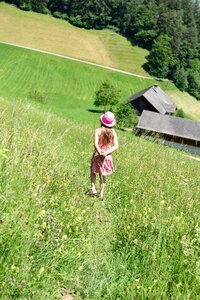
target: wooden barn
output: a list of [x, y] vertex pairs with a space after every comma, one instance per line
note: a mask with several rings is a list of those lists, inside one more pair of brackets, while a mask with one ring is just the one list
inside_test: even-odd
[[199, 154], [200, 146], [200, 122], [182, 118], [162, 114], [144, 110], [139, 120], [136, 130], [141, 133], [144, 132], [148, 135], [156, 135], [164, 139], [164, 140], [179, 144], [189, 145], [199, 150], [195, 152]]
[[175, 112], [176, 108], [176, 106], [173, 102], [171, 98], [157, 85], [154, 85], [150, 87], [139, 92], [135, 94], [130, 97], [130, 101], [139, 116], [142, 114], [143, 110], [151, 111], [153, 112], [157, 112], [164, 115], [166, 114], [171, 115]]

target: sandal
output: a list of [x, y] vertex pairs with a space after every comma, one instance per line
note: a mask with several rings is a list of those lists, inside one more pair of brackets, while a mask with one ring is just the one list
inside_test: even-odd
[[86, 195], [93, 196], [97, 195], [97, 191], [95, 190], [96, 191], [90, 190], [86, 192]]

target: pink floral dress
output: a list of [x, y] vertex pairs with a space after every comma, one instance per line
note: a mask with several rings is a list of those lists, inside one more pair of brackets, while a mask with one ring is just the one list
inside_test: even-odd
[[[95, 149], [92, 159], [91, 164], [91, 168], [93, 173], [98, 173], [104, 175], [104, 176], [112, 174], [114, 171], [114, 167], [111, 154], [110, 154], [105, 157], [100, 156], [98, 152]], [[100, 149], [105, 151], [109, 149], [112, 146], [110, 145], [103, 145], [102, 142], [102, 135], [100, 135], [99, 138], [99, 147]]]

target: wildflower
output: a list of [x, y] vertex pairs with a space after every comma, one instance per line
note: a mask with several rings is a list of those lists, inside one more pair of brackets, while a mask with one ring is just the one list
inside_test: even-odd
[[9, 283], [13, 283], [14, 281], [12, 277], [9, 277], [8, 280]]
[[43, 267], [41, 267], [38, 274], [40, 277], [44, 272], [45, 268]]
[[43, 210], [39, 213], [40, 218], [41, 217], [45, 216], [46, 212], [47, 211]]
[[137, 289], [140, 289], [141, 288], [139, 284], [137, 287]]
[[19, 268], [14, 265], [12, 265], [11, 268], [11, 270], [17, 273], [19, 272]]
[[23, 288], [26, 288], [26, 281], [24, 280], [23, 279], [21, 283]]
[[47, 225], [44, 221], [41, 226], [44, 230], [45, 229]]

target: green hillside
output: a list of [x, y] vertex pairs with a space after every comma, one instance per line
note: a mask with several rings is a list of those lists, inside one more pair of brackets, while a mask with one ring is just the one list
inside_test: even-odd
[[175, 98], [178, 106], [182, 105], [183, 108], [188, 107], [185, 111], [195, 119], [200, 119], [200, 104], [192, 98], [185, 97], [169, 82], [152, 81], [152, 80], [129, 76], [76, 62], [74, 62], [43, 54], [2, 44], [0, 44], [0, 55], [1, 59], [0, 68], [0, 95], [8, 97], [13, 99], [30, 100], [30, 97], [35, 91], [46, 95], [47, 102], [42, 108], [56, 111], [59, 115], [63, 116], [67, 113], [68, 117], [77, 120], [81, 112], [82, 118], [87, 123], [89, 119], [94, 120], [95, 116], [87, 110], [93, 109], [94, 93], [102, 81], [109, 79], [117, 87], [122, 90], [122, 100], [128, 98], [131, 94], [150, 86], [154, 83], [158, 83], [168, 94], [176, 94]]
[[66, 60], [28, 50], [22, 49], [16, 47], [0, 44], [1, 70], [0, 92], [2, 96], [8, 97], [11, 99], [20, 99], [24, 101], [29, 101], [32, 93], [37, 92], [46, 94], [48, 102], [44, 105], [39, 105], [43, 108], [57, 113], [62, 116], [66, 116], [77, 121], [81, 114], [82, 121], [91, 123], [97, 116], [87, 110], [94, 108], [93, 104], [95, 91], [102, 81], [109, 79], [116, 86], [122, 90], [122, 100], [127, 98], [139, 89], [144, 89], [152, 84], [152, 80], [139, 78], [121, 74], [76, 62]]
[[[85, 191], [89, 188], [90, 159], [93, 151], [93, 130], [99, 123], [99, 114], [90, 112], [93, 107], [93, 97], [95, 89], [104, 79], [109, 79], [122, 90], [123, 98], [152, 84], [151, 80], [137, 78], [39, 53], [0, 44], [0, 119], [1, 123], [0, 140], [0, 254], [0, 299], [28, 299], [49, 300], [62, 299], [66, 293], [74, 294], [74, 299], [92, 300], [173, 299], [198, 299], [199, 261], [199, 205], [197, 200], [200, 195], [198, 187], [199, 177], [199, 162], [186, 157], [183, 152], [151, 143], [118, 130], [120, 148], [113, 156], [117, 172], [107, 179], [105, 198], [103, 202], [85, 195]], [[158, 82], [164, 88], [170, 90], [174, 87], [169, 83]]]
[[132, 45], [127, 39], [108, 30], [104, 30], [100, 31], [96, 30], [87, 30], [78, 28], [64, 21], [48, 16], [32, 12], [28, 12], [22, 11], [13, 6], [4, 3], [0, 3], [0, 17], [1, 21], [0, 34], [0, 40], [8, 42], [49, 51], [74, 57], [79, 58], [128, 71], [142, 75], [148, 76], [148, 75], [141, 66], [145, 63], [148, 51]]
[[[1, 20], [0, 33], [0, 40], [25, 46], [32, 47], [91, 61], [142, 75], [149, 76], [143, 69], [142, 66], [146, 61], [145, 57], [149, 52], [132, 44], [123, 37], [106, 30], [101, 31], [80, 29], [69, 24], [68, 22], [56, 19], [49, 16], [39, 14], [32, 12], [25, 12], [20, 10], [13, 6], [0, 2], [0, 16]], [[88, 78], [95, 75], [97, 78], [89, 79], [90, 83], [87, 89], [82, 89], [86, 101], [88, 100], [102, 76], [98, 74], [104, 74], [103, 76], [112, 77], [124, 92], [125, 97], [129, 96], [132, 92], [138, 91], [142, 88], [152, 85], [152, 81], [133, 79], [110, 72], [103, 72], [98, 69], [65, 62], [64, 65], [72, 66], [76, 70], [74, 75], [72, 75], [72, 85], [74, 89], [79, 67], [81, 71], [81, 79], [83, 86], [85, 79], [88, 83]], [[163, 88], [173, 99], [179, 108], [182, 108], [188, 116], [196, 120], [200, 120], [200, 104], [189, 94], [180, 92], [171, 82], [159, 83]], [[4, 58], [10, 67], [9, 70], [11, 71], [13, 61], [10, 62], [8, 56]], [[16, 86], [14, 91], [21, 93], [21, 88]], [[48, 85], [48, 92], [54, 88], [45, 83], [45, 89]], [[44, 78], [56, 76], [52, 71], [50, 76], [46, 74]], [[64, 70], [59, 74], [65, 75], [64, 67], [55, 67]], [[24, 77], [19, 73], [19, 76], [14, 72], [13, 76], [17, 75], [18, 81], [20, 76]], [[13, 65], [19, 69], [18, 61]], [[21, 65], [21, 71], [16, 71], [25, 73]], [[40, 62], [40, 66], [42, 69], [44, 64]], [[70, 96], [72, 92], [70, 88], [68, 92]], [[25, 86], [24, 94], [28, 91]], [[60, 103], [60, 94], [57, 101]], [[3, 60], [5, 55], [1, 53]], [[1, 44], [1, 48], [6, 49]], [[30, 76], [29, 72], [25, 74]], [[64, 76], [61, 82], [65, 80]], [[55, 61], [52, 57], [50, 60]], [[88, 70], [91, 70], [87, 75]], [[77, 88], [80, 89], [79, 84]], [[66, 85], [66, 82], [62, 84]]]

